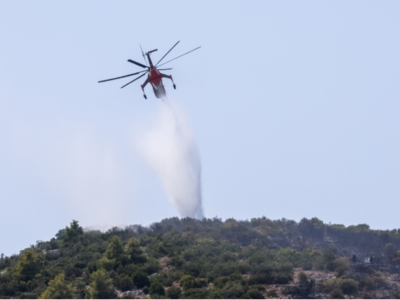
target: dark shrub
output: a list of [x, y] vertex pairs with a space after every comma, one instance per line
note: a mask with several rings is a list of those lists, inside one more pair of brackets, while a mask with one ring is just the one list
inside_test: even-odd
[[163, 286], [158, 282], [153, 282], [150, 287], [149, 292], [151, 297], [153, 298], [157, 298], [159, 296], [163, 296], [165, 295], [165, 291]]
[[222, 289], [229, 280], [229, 277], [224, 276], [217, 278], [214, 282], [214, 286], [218, 288], [218, 289]]
[[247, 292], [247, 288], [246, 288], [239, 283], [228, 282], [222, 290], [222, 291], [224, 298], [228, 298], [232, 299], [239, 298], [244, 294]]
[[307, 282], [307, 277], [305, 273], [301, 272], [298, 274], [298, 279], [300, 284], [306, 284]]
[[133, 281], [134, 285], [138, 288], [142, 288], [145, 286], [150, 286], [150, 281], [147, 275], [148, 274], [146, 274], [142, 272], [136, 272], [133, 277]]
[[270, 274], [259, 274], [255, 275], [251, 275], [249, 281], [249, 282], [251, 285], [258, 284], [270, 284], [274, 283], [275, 278]]
[[270, 299], [271, 297], [276, 298], [277, 296], [276, 290], [272, 289], [273, 290], [269, 290], [267, 293], [267, 295]]
[[122, 291], [124, 291], [131, 290], [133, 287], [133, 280], [129, 277], [127, 275], [124, 275], [117, 277], [116, 280], [115, 279], [117, 287]]
[[341, 282], [340, 286], [343, 292], [343, 293], [348, 295], [356, 293], [358, 289], [358, 284], [355, 280], [351, 279], [345, 279]]
[[247, 293], [251, 299], [264, 299], [264, 296], [258, 291], [260, 290], [254, 289], [250, 289]]
[[182, 294], [181, 289], [174, 286], [171, 286], [166, 292], [166, 296], [169, 298], [173, 299], [177, 299], [180, 298], [181, 294]]
[[193, 288], [184, 291], [183, 298], [188, 299], [203, 299], [207, 298], [208, 292], [206, 289], [198, 288]]
[[285, 284], [290, 283], [288, 282], [292, 280], [292, 276], [289, 274], [282, 273], [278, 273], [274, 275], [274, 283], [279, 284]]
[[180, 280], [179, 284], [183, 289], [184, 290], [194, 288], [196, 287], [196, 281], [194, 277], [190, 275], [184, 275]]
[[338, 288], [334, 288], [330, 294], [331, 297], [335, 299], [340, 299], [344, 298], [344, 297], [341, 290]]

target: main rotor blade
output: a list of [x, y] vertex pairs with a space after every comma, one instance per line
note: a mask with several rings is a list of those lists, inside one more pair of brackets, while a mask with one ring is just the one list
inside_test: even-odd
[[166, 68], [164, 69], [156, 69], [159, 70], [172, 70], [174, 68]]
[[144, 58], [145, 62], [146, 66], [147, 65], [147, 61], [144, 53], [142, 49], [141, 44], [140, 46], [141, 50], [143, 58]]
[[142, 64], [137, 62], [130, 59], [127, 61], [130, 62], [139, 66], [143, 68], [148, 68], [148, 67]]
[[123, 88], [128, 85], [132, 83], [142, 77], [148, 73], [145, 73], [140, 76], [129, 82], [120, 88]]
[[168, 54], [180, 41], [178, 41], [164, 56], [157, 62], [155, 66], [159, 65], [157, 64], [160, 63]]
[[181, 57], [194, 51], [202, 47], [200, 46], [190, 51], [179, 56], [164, 63], [159, 66], [161, 66], [166, 64], [176, 59]]
[[98, 83], [100, 83], [113, 80], [119, 79], [135, 75], [143, 72], [147, 72], [147, 70], [143, 71], [141, 71], [127, 75], [122, 76], [115, 78], [104, 80], [98, 81]]

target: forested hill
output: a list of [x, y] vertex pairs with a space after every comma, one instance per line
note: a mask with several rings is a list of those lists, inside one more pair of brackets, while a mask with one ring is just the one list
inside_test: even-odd
[[173, 298], [330, 298], [341, 298], [351, 296], [359, 298], [400, 297], [400, 230], [371, 230], [368, 225], [349, 226], [325, 224], [316, 218], [302, 219], [299, 223], [285, 219], [273, 221], [264, 217], [246, 221], [211, 219], [201, 220], [170, 218], [146, 227], [134, 224], [123, 229], [114, 228], [104, 233], [97, 231], [84, 231], [76, 220], [60, 231], [49, 241], [41, 241], [13, 256], [0, 258], [0, 298]]

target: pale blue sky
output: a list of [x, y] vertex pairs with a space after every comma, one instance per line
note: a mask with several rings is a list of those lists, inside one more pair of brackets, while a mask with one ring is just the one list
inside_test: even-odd
[[154, 175], [134, 152], [133, 141], [137, 124], [145, 122], [157, 110], [158, 102], [148, 86], [148, 100], [143, 100], [140, 86], [142, 80], [120, 89], [129, 79], [100, 84], [96, 81], [140, 71], [138, 67], [126, 62], [128, 58], [141, 61], [139, 43], [147, 50], [159, 48], [153, 56], [157, 61], [177, 40], [182, 42], [167, 56], [171, 58], [199, 46], [203, 48], [169, 64], [178, 90], [173, 90], [171, 82], [164, 82], [168, 95], [181, 103], [188, 113], [202, 158], [203, 200], [206, 217], [249, 219], [253, 217], [286, 218], [298, 221], [303, 217], [317, 217], [326, 222], [350, 224], [369, 223], [372, 228], [387, 229], [399, 228], [400, 166], [400, 41], [400, 3], [396, 1], [229, 1], [0, 1], [0, 252], [10, 255], [40, 240], [48, 240], [75, 217], [83, 226], [133, 224], [148, 225], [163, 218], [177, 215]]

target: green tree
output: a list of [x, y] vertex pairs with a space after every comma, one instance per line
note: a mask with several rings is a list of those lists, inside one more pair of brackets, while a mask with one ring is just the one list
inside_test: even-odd
[[298, 275], [298, 279], [299, 283], [304, 285], [307, 284], [308, 280], [308, 279], [305, 273], [304, 272], [300, 272]]
[[293, 264], [294, 266], [300, 259], [300, 253], [293, 249], [289, 248], [281, 248], [278, 252], [274, 259], [275, 262], [279, 264], [281, 264], [289, 262]]
[[29, 248], [20, 256], [15, 267], [15, 276], [20, 280], [25, 281], [25, 282], [34, 278], [36, 274], [37, 274], [41, 271], [44, 262], [42, 254], [36, 253], [33, 248]]
[[179, 283], [181, 287], [185, 290], [196, 287], [196, 281], [194, 277], [190, 275], [183, 275], [181, 278]]
[[119, 262], [123, 259], [124, 251], [123, 245], [120, 238], [117, 236], [113, 236], [109, 244], [105, 253], [105, 257], [110, 260], [115, 259], [117, 263]]
[[76, 242], [79, 236], [83, 235], [83, 228], [80, 226], [79, 225], [78, 221], [74, 220], [70, 223], [70, 227], [67, 226], [65, 229], [65, 233], [61, 236], [63, 246], [66, 246], [66, 243], [71, 242]]
[[153, 297], [163, 296], [165, 295], [165, 291], [163, 286], [158, 282], [153, 282], [150, 287], [149, 293], [150, 291], [150, 295], [153, 299]]
[[98, 260], [99, 267], [103, 268], [108, 271], [111, 271], [114, 267], [116, 263], [116, 260], [114, 259], [109, 259], [105, 256]]
[[[192, 288], [185, 291], [184, 296], [185, 299], [204, 299], [208, 298], [208, 292], [206, 289], [198, 288]], [[236, 296], [235, 298], [237, 298]]]
[[97, 271], [92, 273], [91, 276], [92, 282], [90, 283], [89, 296], [92, 299], [109, 299], [116, 298], [117, 295], [113, 287], [112, 281], [109, 277], [107, 273], [104, 269], [101, 269]]
[[180, 297], [182, 293], [180, 288], [173, 286], [172, 286], [167, 290], [166, 295], [167, 297], [172, 299], [176, 299], [180, 298]]
[[149, 289], [146, 285], [144, 288], [143, 286], [142, 292], [147, 295], [148, 293], [149, 295]]
[[132, 239], [129, 239], [126, 246], [125, 247], [125, 252], [131, 260], [135, 263], [143, 263], [147, 261], [147, 259], [145, 255], [144, 256], [143, 251], [140, 247], [140, 244], [138, 239], [134, 238], [130, 238]]
[[229, 299], [235, 298], [239, 298], [244, 294], [247, 292], [247, 288], [245, 287], [241, 284], [240, 283], [228, 282], [221, 291], [224, 296], [224, 298], [231, 298]]
[[345, 258], [336, 258], [334, 262], [336, 267], [335, 269], [337, 278], [338, 277], [340, 277], [345, 274], [346, 271], [348, 267], [348, 260]]
[[75, 289], [72, 285], [73, 284], [67, 284], [64, 279], [65, 276], [62, 273], [58, 275], [52, 280], [50, 280], [47, 289], [41, 294], [39, 298], [42, 299], [70, 299], [74, 298], [76, 290]]
[[124, 291], [131, 290], [133, 286], [133, 281], [130, 277], [125, 274], [120, 274], [122, 275], [118, 275], [114, 280], [115, 281], [115, 285], [122, 291]]

